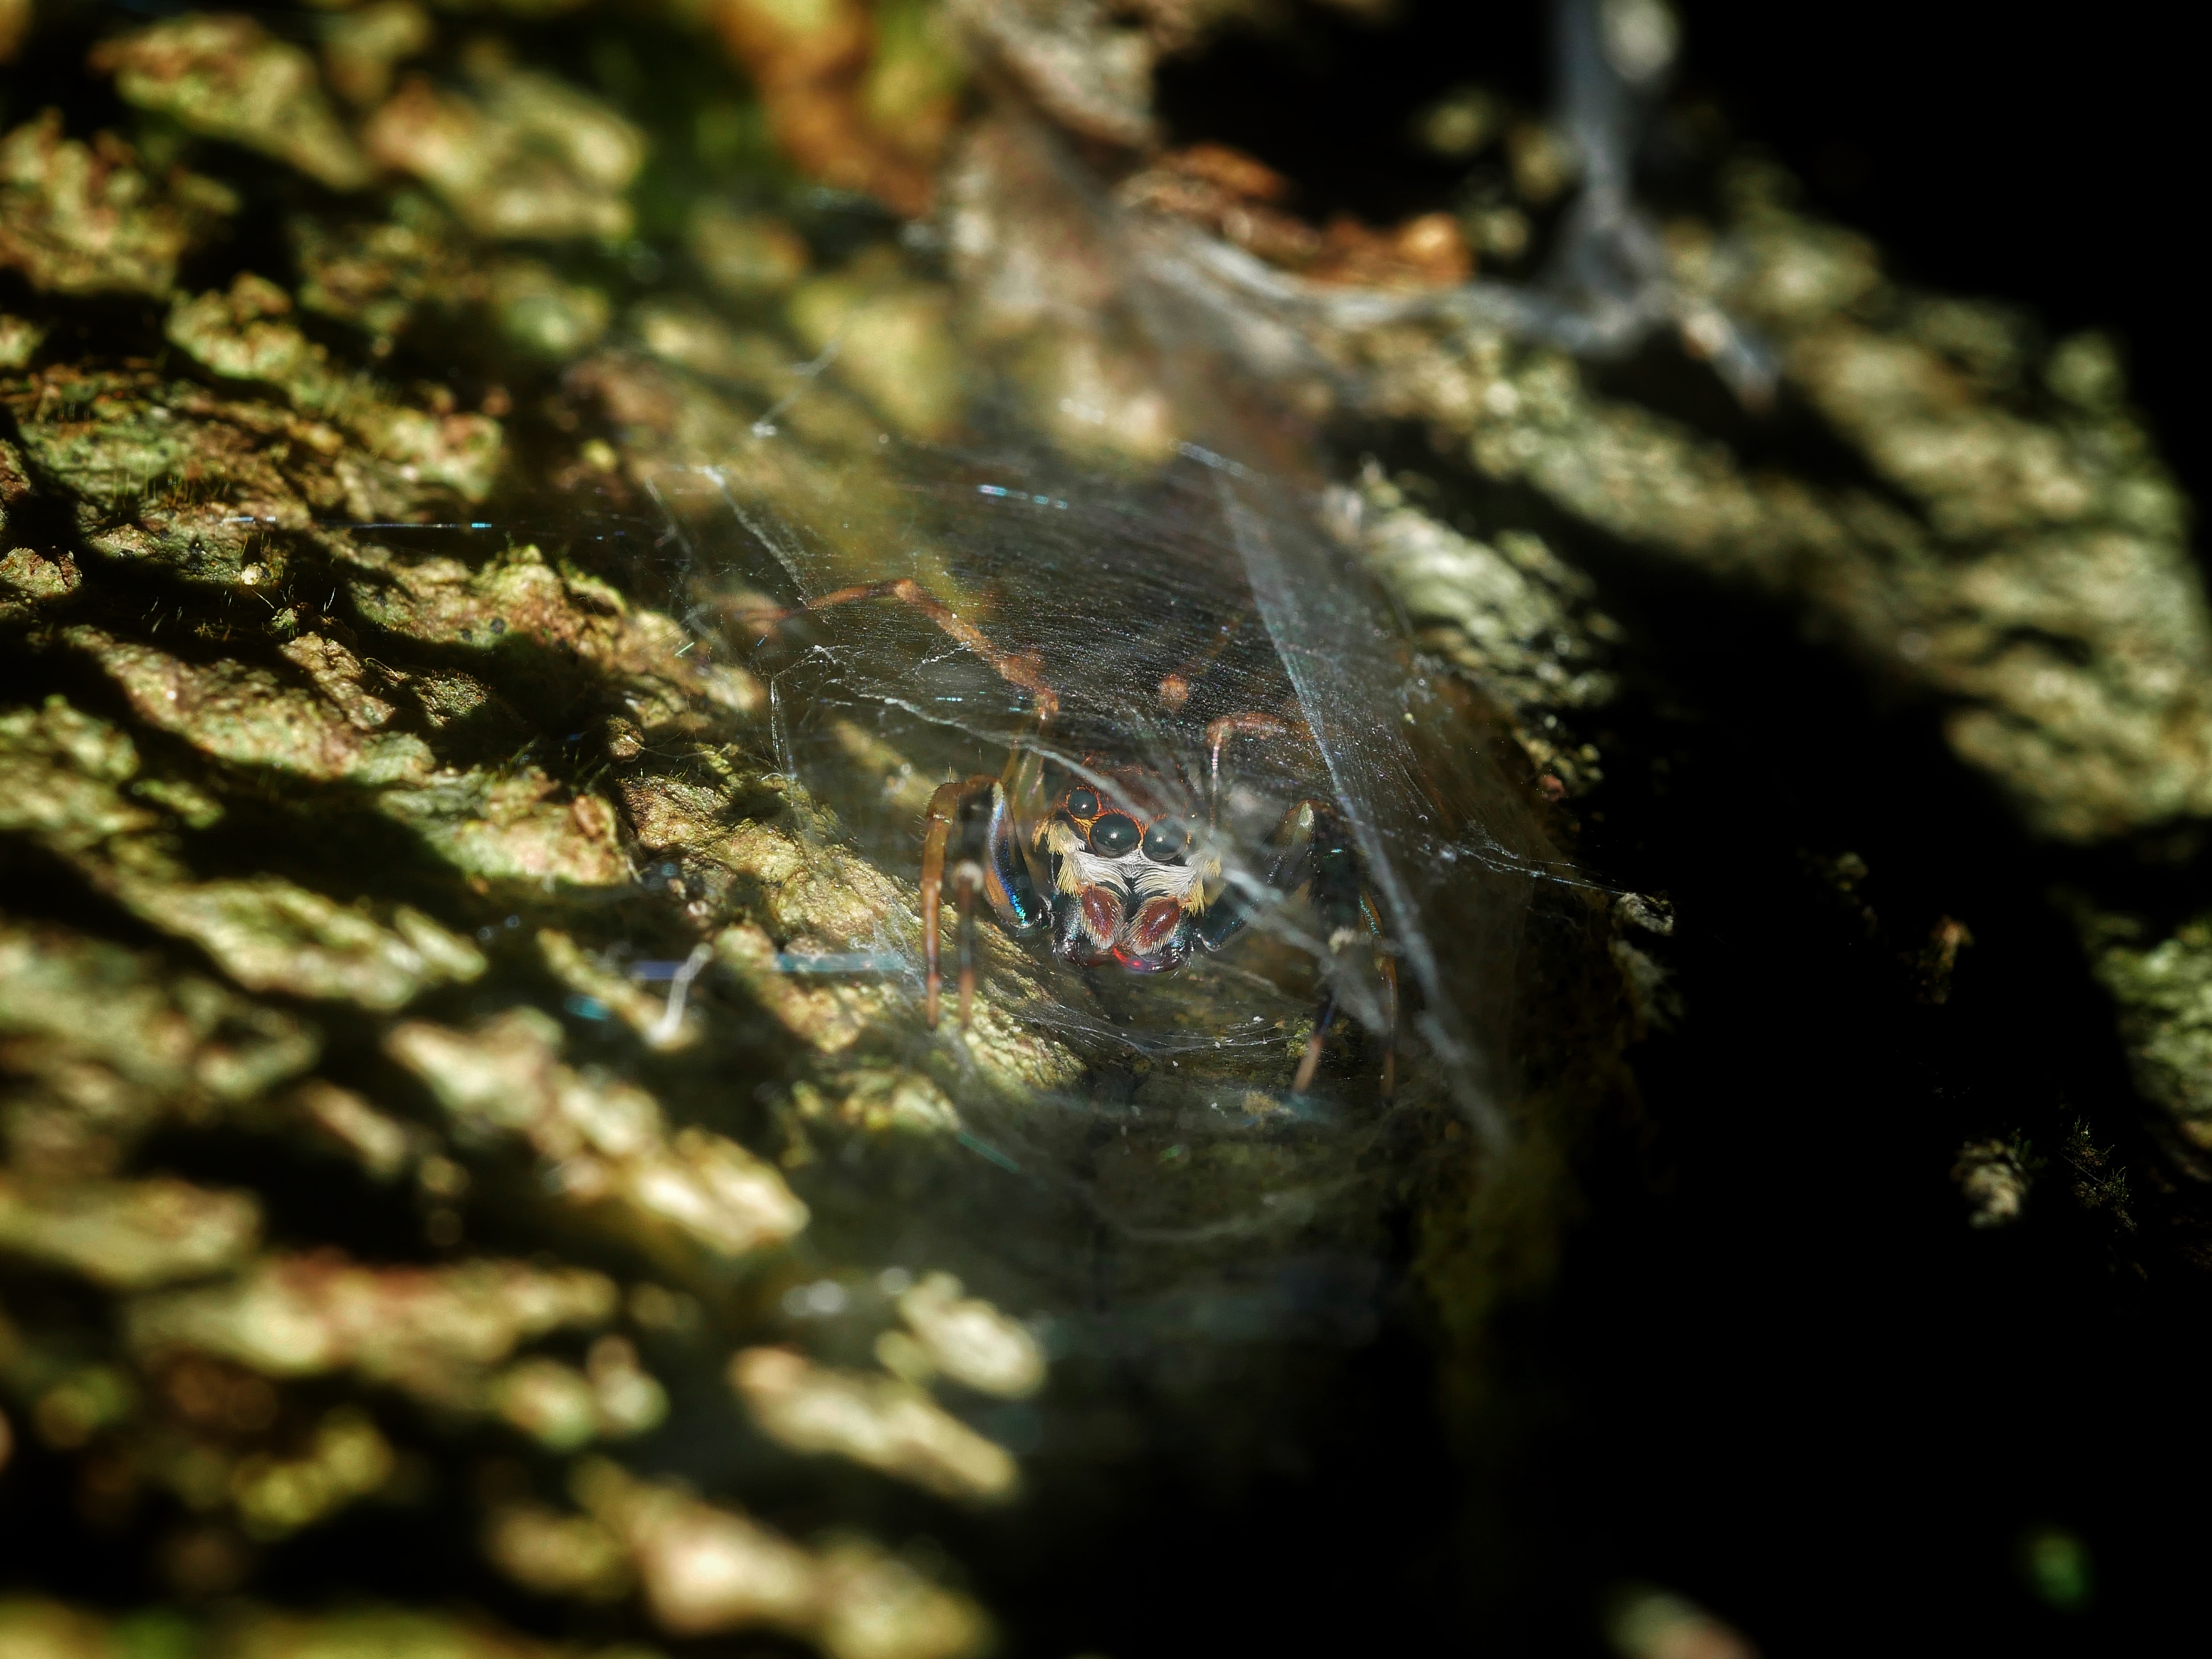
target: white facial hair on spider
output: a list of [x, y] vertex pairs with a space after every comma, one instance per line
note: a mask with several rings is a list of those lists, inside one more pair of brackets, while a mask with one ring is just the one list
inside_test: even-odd
[[1064, 889], [1077, 892], [1088, 886], [1106, 885], [1141, 898], [1161, 895], [1182, 899], [1199, 878], [1200, 872], [1189, 863], [1160, 864], [1147, 857], [1139, 848], [1117, 858], [1106, 857], [1072, 844], [1062, 852], [1072, 874], [1061, 878]]

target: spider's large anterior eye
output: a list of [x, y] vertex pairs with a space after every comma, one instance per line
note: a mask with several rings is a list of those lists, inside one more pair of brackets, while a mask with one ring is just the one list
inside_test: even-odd
[[1151, 826], [1144, 835], [1142, 845], [1145, 854], [1154, 862], [1166, 864], [1180, 862], [1189, 844], [1190, 837], [1187, 826], [1177, 821], [1162, 820]]
[[1096, 793], [1089, 788], [1079, 787], [1071, 792], [1066, 799], [1066, 810], [1073, 817], [1087, 820], [1097, 816], [1100, 808], [1100, 803]]
[[1115, 812], [1099, 817], [1091, 827], [1089, 838], [1093, 850], [1107, 857], [1119, 857], [1138, 845], [1141, 833], [1135, 821], [1125, 814]]

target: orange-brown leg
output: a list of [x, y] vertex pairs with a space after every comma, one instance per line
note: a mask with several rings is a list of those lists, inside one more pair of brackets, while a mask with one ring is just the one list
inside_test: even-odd
[[[968, 802], [1003, 781], [1019, 819], [1032, 814], [1042, 799], [1042, 764], [1034, 754], [1018, 744], [1000, 781], [978, 775], [943, 785], [935, 792], [926, 811], [921, 888], [924, 939], [926, 1023], [933, 1030], [939, 1018], [941, 994], [941, 914], [947, 845]], [[835, 590], [797, 607], [749, 613], [747, 621], [767, 625], [854, 602], [890, 597], [912, 608], [990, 665], [1008, 684], [1031, 693], [1041, 736], [1059, 711], [1059, 695], [1043, 678], [1033, 653], [1005, 651], [912, 579], [902, 578]], [[972, 848], [963, 848], [953, 873], [957, 933], [960, 1018], [963, 1030], [970, 1023], [975, 985], [974, 915], [975, 896], [984, 885], [984, 872]]]
[[1000, 650], [981, 629], [956, 614], [914, 579], [901, 579], [838, 589], [788, 610], [753, 613], [747, 620], [770, 624], [854, 602], [882, 598], [894, 599], [920, 612], [945, 633], [985, 661], [1008, 683], [1032, 694], [1042, 725], [1048, 725], [1059, 708], [1058, 694], [1042, 679], [1037, 659], [1031, 653]]
[[946, 782], [935, 792], [927, 810], [921, 884], [925, 975], [925, 1021], [933, 1030], [939, 1016], [940, 975], [939, 971], [940, 906], [945, 843], [967, 787], [958, 782]]
[[[941, 1000], [942, 915], [948, 848], [956, 831], [964, 830], [965, 809], [971, 801], [989, 796], [1000, 781], [980, 775], [940, 785], [926, 810], [921, 890], [925, 975], [925, 1020], [933, 1030], [939, 1022]], [[955, 949], [959, 964], [958, 992], [960, 1023], [963, 1030], [970, 1023], [975, 981], [975, 941], [976, 896], [984, 888], [985, 873], [975, 847], [963, 843], [951, 875], [956, 918]]]
[[1323, 1019], [1317, 1021], [1308, 1040], [1292, 1084], [1292, 1094], [1303, 1094], [1310, 1086], [1324, 1050], [1327, 1031], [1324, 1021], [1333, 1014], [1333, 1003], [1324, 1005]]
[[[835, 590], [791, 609], [751, 613], [749, 621], [769, 625], [850, 603], [884, 598], [894, 599], [915, 611], [990, 665], [1005, 681], [1032, 695], [1040, 736], [1048, 729], [1059, 708], [1059, 695], [1043, 678], [1033, 653], [1002, 651], [982, 632], [909, 577]], [[994, 787], [994, 780], [975, 776], [939, 787], [927, 809], [921, 885], [926, 983], [925, 1018], [933, 1030], [940, 1015], [941, 911], [947, 843], [967, 802]], [[985, 881], [981, 866], [968, 848], [953, 873], [958, 939], [960, 1021], [964, 1030], [970, 1021], [975, 977], [973, 937], [975, 898]], [[1010, 757], [1004, 781], [1020, 816], [1041, 799], [1042, 767], [1034, 756], [1018, 747]]]
[[[994, 780], [978, 775], [962, 781], [950, 781], [937, 788], [926, 811], [921, 889], [925, 975], [925, 1020], [933, 1030], [939, 1021], [941, 983], [940, 962], [941, 903], [947, 842], [967, 801], [991, 791]], [[963, 859], [955, 875], [960, 950], [963, 964], [962, 991], [962, 1022], [967, 1024], [972, 975], [967, 933], [971, 922], [972, 886], [965, 880], [973, 862]]]

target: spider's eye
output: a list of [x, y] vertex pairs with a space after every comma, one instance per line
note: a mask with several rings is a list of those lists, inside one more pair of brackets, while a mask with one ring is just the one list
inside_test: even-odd
[[1180, 822], [1164, 819], [1152, 824], [1144, 836], [1142, 844], [1144, 854], [1155, 863], [1169, 864], [1180, 861], [1189, 844], [1190, 837], [1187, 826]]
[[1100, 803], [1096, 793], [1089, 788], [1079, 787], [1071, 792], [1066, 800], [1066, 809], [1072, 817], [1080, 819], [1088, 819], [1097, 817], [1100, 808]]
[[1137, 846], [1141, 834], [1134, 820], [1125, 814], [1115, 812], [1099, 817], [1091, 827], [1090, 840], [1092, 849], [1107, 857], [1119, 857]]

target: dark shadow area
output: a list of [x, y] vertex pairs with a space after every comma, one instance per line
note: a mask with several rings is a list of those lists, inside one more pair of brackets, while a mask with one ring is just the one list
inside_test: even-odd
[[[2182, 158], [2192, 152], [2195, 58], [2180, 48], [2181, 22], [2144, 14], [2074, 15], [2050, 21], [1983, 0], [1933, 7], [1882, 0], [1841, 14], [1726, 0], [1682, 0], [1683, 51], [1672, 105], [1718, 114], [1701, 130], [1758, 143], [1803, 181], [1820, 210], [1876, 238], [1897, 276], [1952, 292], [2026, 304], [2055, 332], [2107, 327], [2124, 343], [2136, 392], [2190, 494], [2203, 495], [2205, 332], [2191, 322], [2201, 289]], [[1162, 67], [1159, 105], [1176, 143], [1210, 139], [1250, 150], [1298, 183], [1297, 210], [1317, 220], [1342, 210], [1382, 224], [1448, 204], [1467, 170], [1426, 154], [1409, 135], [1413, 118], [1455, 86], [1480, 82], [1532, 111], [1547, 100], [1547, 8], [1414, 0], [1382, 27], [1340, 9], [1307, 5], [1288, 29], [1231, 33], [1200, 54]], [[1652, 185], [1665, 191], [1675, 147], [1663, 132], [1645, 157]]]
[[[1523, 1523], [1514, 1651], [1598, 1650], [1593, 1607], [1606, 1585], [1641, 1579], [1680, 1589], [1732, 1619], [1769, 1654], [1957, 1651], [2092, 1654], [2151, 1650], [2188, 1620], [2208, 1528], [2173, 1516], [2212, 1459], [2193, 1444], [2191, 1384], [2210, 1358], [2203, 1281], [2178, 1246], [2172, 1195], [2099, 1184], [2113, 1163], [2150, 1163], [2107, 1009], [2051, 890], [2071, 878], [2173, 901], [2188, 876], [2033, 848], [1943, 748], [1929, 710], [1879, 708], [1856, 671], [1801, 641], [1789, 619], [1607, 550], [1520, 499], [1466, 504], [1470, 520], [1534, 524], [1601, 574], [1601, 607], [1631, 625], [1625, 693], [1591, 738], [1621, 765], [1579, 808], [1582, 856], [1604, 879], [1673, 899], [1680, 923], [1672, 939], [1641, 941], [1669, 968], [1685, 1012], [1634, 1054], [1649, 1135], [1591, 1176], [1591, 1215], [1541, 1332], [1571, 1404], [1571, 1426], [1529, 1441], [1497, 1507]], [[2136, 392], [2185, 485], [2202, 485], [2202, 356], [2176, 190], [2185, 64], [2145, 22], [2083, 17], [2051, 28], [1989, 4], [1821, 13], [1689, 0], [1680, 103], [1708, 103], [1800, 175], [1820, 210], [1873, 234], [1905, 280], [2025, 304], [2055, 332], [2106, 326], [2128, 347]], [[1375, 223], [1444, 204], [1453, 181], [1405, 139], [1409, 117], [1452, 84], [1477, 80], [1534, 105], [1544, 84], [1540, 10], [1420, 4], [1391, 30], [1314, 15], [1296, 34], [1236, 39], [1164, 76], [1175, 136], [1246, 147], [1300, 181], [1303, 212], [1352, 211]], [[2025, 1218], [2011, 1228], [1973, 1230], [1951, 1170], [1963, 1142], [2021, 1136], [2040, 1166]], [[1705, 420], [1716, 400], [1659, 351], [1603, 372], [1615, 392]], [[2090, 1588], [2071, 1610], [2028, 1570], [2031, 1540], [2051, 1528], [2086, 1547]], [[1946, 917], [1972, 932], [1947, 1000], [1931, 1003], [1914, 963]], [[1803, 438], [1787, 410], [1759, 433], [1724, 411], [1710, 424], [1760, 452]]]
[[[2105, 1009], [2064, 920], [2044, 901], [2052, 866], [1953, 765], [1923, 716], [1871, 712], [1856, 678], [1749, 606], [1642, 579], [1606, 594], [1637, 635], [1612, 752], [1636, 757], [1595, 799], [1584, 843], [1596, 866], [1632, 887], [1664, 886], [1680, 922], [1655, 950], [1674, 971], [1685, 1012], [1634, 1055], [1652, 1133], [1643, 1161], [1599, 1176], [1553, 1330], [1580, 1412], [1569, 1450], [1582, 1546], [1608, 1575], [1668, 1583], [1729, 1613], [1771, 1654], [1962, 1650], [2085, 1654], [2142, 1650], [2186, 1616], [2204, 1527], [2175, 1520], [2168, 1495], [2212, 1472], [2189, 1446], [2187, 1379], [2207, 1363], [2203, 1282], [2163, 1237], [2158, 1194], [2095, 1202], [2078, 1160], [2132, 1139], [2135, 1107]], [[2025, 1217], [2011, 1228], [1973, 1230], [1951, 1170], [1962, 1143], [2021, 1136], [2041, 1164]], [[2087, 1545], [2096, 1584], [2078, 1613], [2044, 1605], [2024, 1570], [2026, 1540], [2044, 1527], [2062, 1527]], [[1946, 1000], [1932, 1003], [1914, 958], [1945, 917], [1972, 931]]]

